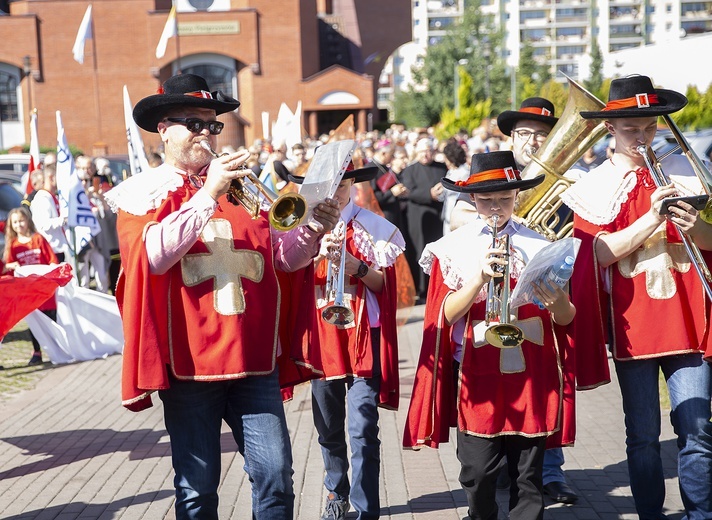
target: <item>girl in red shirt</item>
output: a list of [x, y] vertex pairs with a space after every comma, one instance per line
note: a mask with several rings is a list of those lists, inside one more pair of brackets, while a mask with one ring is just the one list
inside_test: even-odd
[[[57, 264], [58, 260], [47, 240], [37, 231], [31, 217], [30, 210], [23, 206], [11, 210], [8, 214], [4, 255], [5, 269], [12, 271], [20, 265]], [[47, 316], [56, 322], [56, 300], [54, 295], [38, 308]], [[30, 332], [34, 351], [28, 365], [42, 364], [42, 358], [40, 346], [34, 335]]]

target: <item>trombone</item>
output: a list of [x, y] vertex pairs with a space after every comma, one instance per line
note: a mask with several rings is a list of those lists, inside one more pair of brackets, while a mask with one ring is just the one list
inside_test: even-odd
[[[708, 298], [712, 301], [712, 289], [709, 284], [712, 282], [712, 276], [699, 248], [691, 239], [676, 223], [675, 226], [680, 236], [686, 252], [703, 286]], [[648, 145], [638, 145], [637, 150], [643, 158], [654, 182], [657, 187], [665, 186], [671, 183], [670, 178], [664, 172], [660, 164], [663, 159], [672, 152], [668, 152], [659, 159]], [[692, 164], [693, 161], [692, 156], [699, 161], [694, 153], [689, 147], [685, 139], [670, 118], [666, 114], [664, 117], [669, 126], [675, 126], [673, 134], [678, 143], [678, 147], [683, 149], [684, 152], [686, 148], [692, 155], [685, 154]], [[706, 191], [709, 193], [709, 184], [705, 184], [705, 179], [703, 181], [693, 163], [693, 168], [700, 179]], [[699, 166], [709, 175], [709, 173], [701, 162]], [[707, 206], [703, 211], [709, 211], [709, 201]], [[704, 219], [700, 211], [700, 216]]]
[[328, 305], [322, 312], [322, 318], [328, 323], [333, 325], [342, 326], [348, 325], [354, 322], [354, 312], [344, 303], [344, 285], [345, 269], [346, 247], [346, 239], [345, 232], [341, 242], [340, 257], [337, 265], [329, 259], [327, 270], [327, 277], [326, 281], [325, 294], [327, 301], [333, 301], [333, 305]]
[[[303, 221], [306, 214], [307, 204], [303, 196], [296, 193], [286, 193], [280, 196], [276, 194], [261, 182], [251, 171], [246, 177], [232, 180], [228, 192], [228, 199], [231, 203], [241, 205], [253, 219], [258, 219], [262, 205], [261, 195], [269, 205], [268, 220], [273, 228], [280, 231], [288, 231], [296, 227]], [[228, 154], [219, 154], [212, 148], [207, 140], [201, 140], [199, 144], [217, 158]]]
[[[510, 318], [509, 309], [510, 287], [510, 270], [509, 235], [505, 234], [501, 239], [505, 248], [504, 256], [506, 263], [502, 270], [502, 280], [498, 282], [493, 277], [488, 284], [488, 290], [486, 303], [485, 322], [487, 326], [485, 333], [485, 338], [489, 344], [502, 349], [517, 347], [523, 343], [524, 339], [523, 331], [515, 325], [506, 321]], [[492, 248], [498, 247], [497, 230], [499, 215], [493, 215], [492, 233], [493, 237]]]

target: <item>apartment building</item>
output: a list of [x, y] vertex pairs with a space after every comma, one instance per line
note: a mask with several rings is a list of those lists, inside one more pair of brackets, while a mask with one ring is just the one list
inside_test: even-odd
[[[481, 0], [481, 11], [489, 15], [504, 29], [507, 61], [510, 66], [518, 67], [521, 47], [526, 40], [533, 48], [536, 59], [549, 64], [552, 75], [559, 81], [567, 81], [559, 72], [580, 81], [586, 79], [590, 72], [592, 40], [597, 41], [603, 55], [608, 75], [615, 73], [618, 53], [656, 44], [669, 49], [687, 39], [691, 40], [704, 33], [712, 33], [712, 1], [686, 0]], [[386, 65], [382, 74], [378, 97], [379, 107], [385, 108], [391, 100], [394, 92], [406, 90], [412, 82], [411, 67], [421, 62], [429, 46], [438, 42], [446, 28], [460, 20], [464, 11], [464, 0], [427, 1], [413, 0], [413, 41], [397, 50]], [[712, 39], [705, 38], [697, 40], [710, 50]], [[641, 73], [654, 74], [648, 70], [640, 70]]]

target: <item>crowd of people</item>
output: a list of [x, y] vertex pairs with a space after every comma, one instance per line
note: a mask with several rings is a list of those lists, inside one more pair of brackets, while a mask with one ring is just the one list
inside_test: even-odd
[[[154, 392], [160, 398], [172, 449], [177, 519], [217, 518], [222, 421], [230, 426], [252, 486], [254, 518], [293, 518], [292, 451], [282, 403], [297, 383], [311, 383], [313, 418], [323, 458], [327, 497], [322, 520], [343, 519], [352, 506], [360, 519], [378, 518], [380, 461], [379, 412], [399, 407], [396, 262], [403, 253], [414, 280], [416, 303], [425, 304], [423, 341], [403, 436], [404, 448], [439, 447], [455, 426], [460, 475], [471, 519], [497, 519], [496, 488], [508, 488], [510, 519], [543, 519], [545, 495], [558, 502], [573, 504], [579, 498], [566, 482], [563, 449], [575, 441], [575, 393], [610, 382], [608, 355], [612, 356], [623, 399], [629, 478], [639, 518], [663, 520], [664, 484], [660, 454], [660, 409], [657, 374], [662, 370], [670, 396], [671, 420], [678, 439], [680, 489], [688, 520], [712, 518], [712, 349], [709, 327], [710, 303], [681, 242], [686, 237], [706, 255], [712, 248], [712, 227], [684, 200], [663, 210], [663, 198], [702, 192], [700, 182], [681, 155], [664, 159], [671, 181], [656, 184], [640, 151], [654, 140], [658, 117], [683, 109], [687, 99], [677, 92], [654, 88], [649, 78], [638, 76], [613, 80], [606, 108], [580, 116], [603, 120], [612, 138], [600, 156], [588, 149], [573, 168], [576, 181], [560, 196], [571, 215], [578, 250], [572, 279], [563, 286], [535, 280], [531, 289], [537, 303], [510, 309], [498, 297], [517, 282], [529, 262], [552, 242], [529, 228], [516, 214], [518, 193], [536, 188], [545, 178], [521, 175], [558, 122], [552, 102], [534, 96], [475, 129], [441, 140], [429, 129], [409, 130], [400, 125], [357, 135], [353, 158], [333, 196], [315, 206], [309, 223], [283, 232], [271, 229], [267, 218], [254, 219], [226, 197], [232, 182], [253, 174], [274, 192], [297, 191], [317, 147], [330, 141], [329, 134], [293, 145], [262, 140], [250, 147], [213, 153], [222, 127], [216, 116], [239, 108], [239, 101], [209, 87], [202, 77], [185, 73], [167, 79], [160, 93], [139, 100], [132, 114], [138, 126], [159, 136], [162, 146], [150, 171], [110, 188], [101, 177], [102, 159], [76, 158], [76, 168], [103, 229], [80, 254], [80, 283], [116, 293], [124, 324], [122, 405], [135, 412], [151, 407]], [[60, 262], [69, 249], [56, 202], [56, 183], [50, 155], [41, 174], [33, 172], [29, 207], [12, 212], [8, 227], [5, 265]], [[358, 206], [355, 194], [366, 185], [373, 193], [374, 206]], [[122, 272], [114, 281], [110, 265], [119, 250]], [[652, 316], [667, 316], [664, 329], [648, 325]], [[41, 309], [51, 316], [51, 301]]]

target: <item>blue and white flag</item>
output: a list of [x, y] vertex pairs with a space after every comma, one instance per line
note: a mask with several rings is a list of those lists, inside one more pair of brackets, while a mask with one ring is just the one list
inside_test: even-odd
[[147, 171], [149, 167], [142, 138], [138, 127], [133, 118], [133, 114], [132, 106], [127, 87], [124, 85], [123, 89], [124, 113], [126, 132], [128, 143], [128, 154], [130, 165], [131, 175], [135, 175], [139, 173]]
[[80, 253], [89, 243], [92, 237], [98, 234], [101, 230], [97, 217], [93, 213], [92, 208], [81, 181], [75, 171], [73, 157], [69, 148], [61, 117], [61, 113], [57, 110], [56, 114], [57, 132], [57, 159], [56, 172], [58, 196], [61, 216], [67, 217], [67, 226], [73, 231], [75, 239], [70, 241], [75, 254]]

